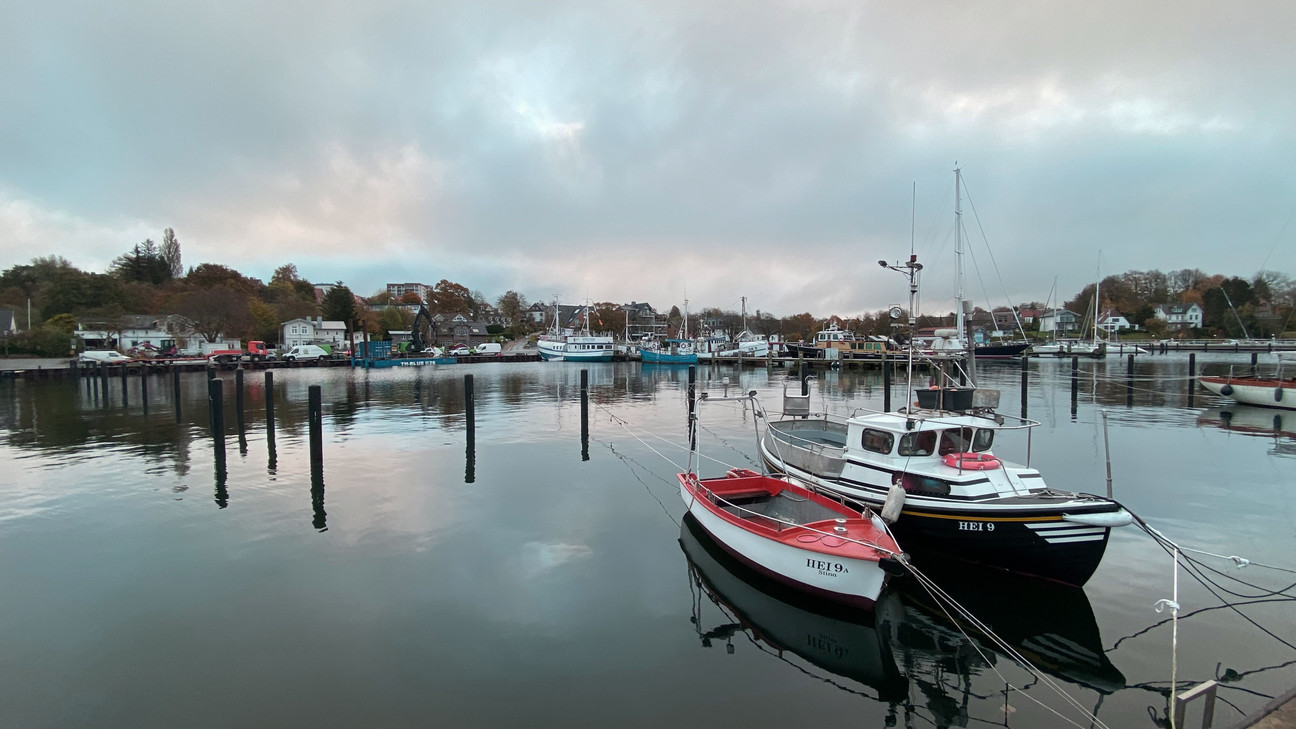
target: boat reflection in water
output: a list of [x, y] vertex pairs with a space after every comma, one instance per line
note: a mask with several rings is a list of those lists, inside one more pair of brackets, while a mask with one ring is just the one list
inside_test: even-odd
[[1215, 427], [1242, 435], [1271, 438], [1273, 442], [1273, 448], [1269, 453], [1281, 456], [1296, 456], [1296, 413], [1282, 410], [1241, 405], [1233, 405], [1219, 410], [1209, 410], [1198, 416], [1198, 424]]
[[[957, 624], [916, 580], [906, 577], [893, 580], [872, 611], [849, 608], [809, 597], [763, 577], [727, 555], [690, 516], [685, 518], [679, 540], [687, 557], [693, 584], [702, 592], [695, 601], [693, 621], [704, 646], [712, 647], [722, 642], [734, 652], [734, 637], [744, 633], [765, 651], [848, 690], [890, 705], [886, 723], [893, 726], [903, 714], [905, 727], [912, 723], [965, 726], [970, 722], [993, 717], [969, 717], [969, 702], [1004, 692], [1004, 680], [994, 670], [1000, 663], [1010, 667], [1013, 661], [985, 635], [963, 621]], [[1097, 624], [1083, 589], [1050, 582], [961, 567], [956, 574], [929, 574], [942, 589], [993, 630], [1012, 648], [1044, 672], [1056, 678], [1105, 696], [1125, 687], [1125, 677], [1105, 656]], [[704, 623], [702, 606], [709, 600], [719, 608], [721, 617]], [[1057, 707], [1056, 696], [1039, 693], [1035, 698]]]

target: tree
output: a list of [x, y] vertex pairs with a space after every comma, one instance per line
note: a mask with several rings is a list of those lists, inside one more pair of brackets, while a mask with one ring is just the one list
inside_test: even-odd
[[346, 325], [348, 333], [354, 331], [354, 326], [357, 316], [357, 309], [354, 294], [339, 280], [325, 295], [320, 305], [321, 313], [326, 320], [341, 321]]
[[413, 318], [408, 311], [397, 307], [391, 307], [384, 310], [378, 318], [378, 326], [380, 331], [389, 339], [391, 331], [406, 331], [410, 330]]
[[399, 303], [403, 305], [422, 305], [423, 301], [418, 294], [412, 291], [407, 291], [401, 297]]
[[164, 231], [160, 253], [162, 260], [168, 265], [169, 278], [179, 278], [184, 272], [182, 264], [180, 244], [172, 228], [168, 227]]
[[387, 305], [391, 304], [393, 300], [391, 294], [386, 289], [382, 289], [367, 299], [371, 305]]
[[509, 319], [514, 322], [518, 322], [529, 306], [529, 304], [524, 296], [513, 290], [509, 290], [497, 300], [497, 305], [501, 315]]
[[132, 250], [114, 259], [110, 268], [111, 274], [124, 281], [135, 281], [158, 285], [172, 278], [171, 269], [161, 252], [150, 238], [143, 242], [135, 245]]
[[185, 282], [192, 286], [202, 289], [225, 286], [250, 295], [259, 293], [263, 285], [259, 280], [245, 276], [233, 269], [219, 264], [209, 263], [202, 263], [195, 267], [190, 268], [185, 278]]
[[209, 343], [213, 342], [220, 336], [241, 336], [251, 322], [247, 299], [242, 293], [227, 285], [223, 284], [209, 288], [191, 290], [183, 293], [176, 298], [173, 305], [175, 312], [189, 319], [195, 331]]
[[440, 313], [450, 315], [462, 313], [466, 314], [470, 312], [469, 303], [472, 298], [471, 292], [465, 286], [442, 279], [433, 289], [430, 295], [432, 299], [430, 303], [435, 310]]

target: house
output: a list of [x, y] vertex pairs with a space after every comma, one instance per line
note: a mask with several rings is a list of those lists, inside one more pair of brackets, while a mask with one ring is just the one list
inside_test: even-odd
[[412, 282], [406, 283], [390, 283], [386, 284], [386, 289], [388, 294], [394, 302], [399, 302], [404, 295], [408, 293], [413, 293], [423, 302], [428, 301], [429, 295], [433, 287], [422, 283]]
[[181, 354], [199, 354], [212, 349], [241, 349], [241, 340], [219, 333], [211, 343], [204, 336], [195, 331], [192, 321], [182, 316], [174, 314], [129, 314], [107, 319], [85, 319], [79, 323], [75, 335], [84, 349], [97, 350], [118, 349], [124, 351], [137, 350], [150, 350], [156, 352], [166, 352], [173, 349]]
[[447, 321], [442, 320], [440, 315], [433, 318], [439, 322], [438, 327], [445, 335], [451, 339], [451, 344], [465, 344], [471, 347], [491, 340], [490, 335], [486, 332], [486, 323], [478, 321], [470, 321], [463, 314], [458, 314]]
[[1106, 310], [1100, 317], [1097, 323], [1097, 327], [1110, 335], [1115, 333], [1123, 329], [1127, 330], [1136, 328], [1122, 315], [1118, 312], [1114, 310]]
[[1023, 325], [1028, 325], [1036, 322], [1043, 312], [1041, 310], [1026, 308], [1018, 310], [1018, 315]]
[[1203, 319], [1203, 310], [1197, 303], [1188, 304], [1162, 304], [1157, 306], [1154, 311], [1154, 315], [1159, 319], [1167, 323], [1167, 330], [1173, 331], [1189, 328], [1201, 328]]
[[1079, 327], [1079, 318], [1077, 314], [1065, 309], [1059, 309], [1043, 312], [1038, 319], [1040, 323], [1039, 331], [1043, 333], [1055, 333], [1061, 335], [1078, 333]]
[[648, 337], [658, 337], [663, 335], [667, 328], [667, 317], [656, 312], [651, 305], [645, 302], [632, 301], [628, 304], [623, 304], [619, 308], [625, 313], [628, 337], [632, 339], [640, 339]]
[[0, 336], [12, 335], [17, 333], [16, 319], [13, 310], [9, 309], [0, 309]]
[[526, 309], [522, 317], [535, 325], [544, 325], [547, 319], [547, 307], [538, 302], [536, 302]]
[[281, 324], [281, 346], [290, 347], [312, 344], [329, 344], [334, 346], [349, 345], [345, 323], [341, 321], [325, 321], [320, 317], [292, 319]]

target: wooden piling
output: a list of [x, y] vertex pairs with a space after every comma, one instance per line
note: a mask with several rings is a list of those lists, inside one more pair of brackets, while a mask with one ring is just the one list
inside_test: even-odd
[[322, 469], [323, 454], [322, 443], [322, 403], [321, 386], [312, 384], [308, 389], [308, 423], [310, 455], [312, 470]]
[[1127, 357], [1126, 390], [1126, 396], [1127, 406], [1132, 406], [1134, 397], [1134, 369], [1135, 355], [1130, 353]]
[[146, 416], [148, 413], [148, 373], [141, 369], [140, 378], [140, 393], [143, 412]]
[[209, 422], [211, 434], [216, 437], [223, 439], [224, 433], [223, 404], [223, 379], [215, 378], [209, 382], [208, 392], [209, 398]]
[[180, 370], [172, 368], [172, 371], [174, 408], [176, 421], [178, 424], [181, 420], [181, 399], [180, 376]]
[[1071, 359], [1071, 415], [1077, 414], [1078, 404], [1078, 388], [1079, 378], [1078, 367], [1079, 357], [1074, 354]]
[[1188, 392], [1188, 407], [1193, 407], [1194, 405], [1197, 372], [1196, 367], [1196, 356], [1195, 352], [1190, 352], [1189, 357], [1189, 374], [1187, 386]]

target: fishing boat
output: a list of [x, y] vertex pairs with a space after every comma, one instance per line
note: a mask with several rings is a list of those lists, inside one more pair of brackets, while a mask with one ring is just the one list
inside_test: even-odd
[[[893, 412], [857, 412], [849, 418], [825, 413], [810, 416], [798, 398], [796, 410], [785, 401], [784, 412], [797, 414], [777, 420], [768, 418], [759, 449], [764, 462], [774, 470], [865, 507], [880, 509], [890, 501], [900, 505], [892, 530], [907, 551], [958, 559], [1082, 586], [1099, 566], [1112, 528], [1132, 523], [1132, 516], [1111, 498], [1049, 488], [1039, 470], [1031, 467], [1029, 437], [1024, 465], [997, 457], [992, 450], [999, 435], [1019, 430], [1028, 434], [1039, 422], [997, 413], [998, 391], [959, 386], [948, 368], [958, 363], [947, 361], [937, 367], [933, 386], [915, 391], [917, 403]], [[908, 263], [888, 268], [908, 274], [910, 284], [910, 328], [913, 324], [919, 265], [912, 255]], [[908, 380], [912, 388], [914, 349], [909, 347]]]
[[564, 329], [559, 326], [559, 306], [555, 303], [554, 321], [551, 332], [541, 336], [536, 344], [542, 359], [548, 361], [611, 362], [614, 351], [613, 337], [605, 335], [591, 335], [590, 330], [590, 309], [586, 305], [580, 315], [583, 320], [582, 330], [578, 333], [571, 329]]
[[891, 571], [903, 570], [898, 559], [902, 553], [883, 522], [869, 509], [854, 509], [798, 485], [785, 478], [763, 475], [749, 469], [730, 469], [723, 477], [702, 479], [692, 472], [678, 474], [681, 495], [690, 513], [710, 536], [735, 558], [764, 575], [821, 598], [857, 605], [871, 605], [876, 601]]
[[692, 340], [684, 339], [667, 339], [659, 343], [654, 343], [648, 346], [641, 347], [639, 351], [641, 361], [646, 364], [697, 364], [699, 355], [694, 351]]
[[1231, 398], [1241, 404], [1273, 408], [1296, 409], [1296, 377], [1285, 375], [1283, 370], [1286, 363], [1283, 359], [1279, 359], [1277, 368], [1273, 375], [1264, 376], [1248, 368], [1248, 372], [1242, 376], [1235, 376], [1231, 367], [1228, 375], [1216, 376], [1202, 376], [1197, 379], [1202, 387], [1215, 394]]
[[683, 320], [677, 338], [653, 341], [640, 348], [639, 353], [642, 362], [649, 364], [697, 364], [698, 356], [693, 340], [689, 338], [688, 321], [688, 302], [686, 298], [684, 305], [684, 311]]

